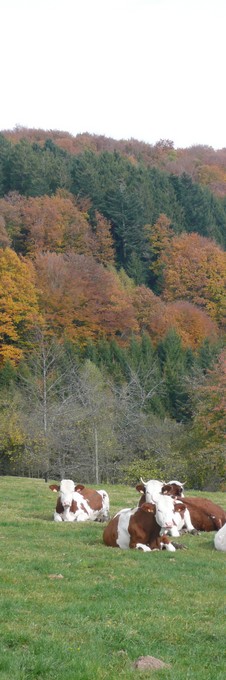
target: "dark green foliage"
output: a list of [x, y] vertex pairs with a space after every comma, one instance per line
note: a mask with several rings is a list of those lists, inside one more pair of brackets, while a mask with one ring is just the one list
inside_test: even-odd
[[197, 353], [197, 363], [198, 365], [205, 374], [207, 370], [208, 370], [212, 368], [216, 360], [220, 350], [220, 346], [216, 344], [214, 345], [210, 342], [208, 338], [203, 342]]
[[10, 182], [9, 178], [10, 170], [10, 154], [11, 148], [10, 141], [9, 143], [1, 133], [0, 135], [0, 196], [3, 196], [10, 191]]
[[10, 361], [6, 361], [4, 365], [1, 367], [0, 372], [0, 390], [6, 387], [7, 388], [11, 385], [15, 383], [17, 378], [17, 371], [13, 365]]
[[27, 140], [22, 139], [15, 145], [9, 143], [1, 135], [0, 146], [0, 195], [2, 196], [11, 191], [17, 191], [21, 194], [27, 196], [39, 196], [54, 193], [60, 187], [65, 188], [69, 188], [70, 182], [70, 155], [57, 147], [51, 142], [51, 148], [47, 141], [45, 147], [41, 148], [38, 144], [30, 144]]
[[226, 213], [222, 201], [212, 194], [209, 189], [194, 183], [189, 175], [184, 173], [180, 176], [170, 175], [170, 181], [183, 213], [183, 228], [188, 232], [196, 232], [201, 235], [206, 237], [213, 238], [222, 245], [226, 247], [225, 224]]
[[180, 338], [174, 330], [170, 330], [167, 334], [163, 341], [159, 344], [158, 351], [164, 382], [164, 401], [166, 412], [170, 417], [179, 421], [185, 422], [191, 418], [192, 414], [191, 391], [189, 384], [188, 378], [191, 372], [193, 361], [192, 350], [183, 350]]

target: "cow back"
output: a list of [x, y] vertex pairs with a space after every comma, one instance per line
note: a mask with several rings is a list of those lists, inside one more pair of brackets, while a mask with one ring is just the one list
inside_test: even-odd
[[185, 497], [182, 499], [180, 499], [186, 506], [190, 513], [192, 525], [199, 531], [210, 531], [219, 530], [226, 522], [226, 513], [222, 507], [216, 504], [209, 499], [201, 497]]

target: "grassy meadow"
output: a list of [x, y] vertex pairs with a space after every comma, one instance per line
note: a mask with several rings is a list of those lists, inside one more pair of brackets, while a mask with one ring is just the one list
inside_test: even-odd
[[[102, 541], [103, 525], [96, 523], [54, 523], [52, 518], [57, 497], [43, 480], [2, 477], [0, 481], [0, 539], [1, 543], [0, 578], [0, 680], [139, 680], [144, 678], [178, 680], [226, 680], [225, 624], [226, 604], [226, 554], [215, 551], [213, 545], [213, 532], [191, 537], [187, 535], [177, 539], [189, 548], [172, 553], [164, 552], [143, 553], [139, 551], [106, 548]], [[104, 485], [110, 496], [112, 516], [119, 508], [134, 506], [139, 498], [136, 490], [129, 487]], [[164, 661], [171, 667], [156, 671], [137, 671], [132, 664], [140, 655], [152, 655]], [[199, 494], [210, 498], [226, 508], [226, 493]]]

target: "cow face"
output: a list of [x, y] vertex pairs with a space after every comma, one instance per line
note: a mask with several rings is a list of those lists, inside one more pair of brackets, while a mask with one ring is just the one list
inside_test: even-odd
[[71, 480], [65, 479], [61, 481], [60, 486], [55, 485], [51, 485], [50, 487], [52, 491], [59, 491], [60, 493], [60, 499], [63, 509], [65, 509], [70, 508], [73, 500], [73, 496], [75, 488], [74, 482]]
[[157, 523], [161, 528], [167, 529], [171, 528], [175, 525], [174, 512], [175, 512], [174, 507], [174, 499], [169, 496], [160, 495], [156, 503], [156, 513], [155, 515]]
[[162, 482], [158, 480], [152, 480], [152, 479], [145, 483], [143, 479], [141, 479], [141, 483], [137, 484], [136, 489], [140, 494], [145, 494], [145, 501], [149, 503], [155, 502], [155, 500], [161, 492], [162, 488], [163, 482]]
[[178, 482], [177, 480], [173, 480], [169, 482], [164, 484], [163, 484], [162, 488], [161, 493], [165, 495], [170, 495], [174, 497], [184, 497], [184, 483]]

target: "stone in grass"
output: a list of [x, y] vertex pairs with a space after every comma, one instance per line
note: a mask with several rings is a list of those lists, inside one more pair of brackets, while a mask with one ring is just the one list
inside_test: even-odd
[[51, 579], [62, 579], [64, 578], [62, 574], [50, 574], [47, 576]]
[[134, 663], [133, 665], [135, 669], [142, 670], [157, 670], [163, 668], [171, 668], [170, 664], [167, 664], [161, 660], [149, 655], [145, 656], [142, 656], [137, 659]]

